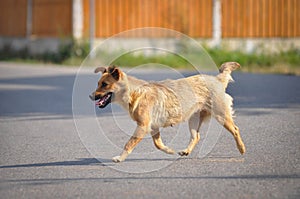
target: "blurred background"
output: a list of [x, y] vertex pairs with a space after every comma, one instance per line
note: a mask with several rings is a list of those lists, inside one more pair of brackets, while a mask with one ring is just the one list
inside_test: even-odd
[[[157, 27], [175, 30], [195, 39], [202, 44], [215, 61], [217, 65], [225, 61], [238, 61], [244, 66], [243, 70], [250, 71], [295, 74], [300, 74], [300, 1], [295, 0], [173, 0], [0, 0], [0, 60], [8, 60], [39, 61], [69, 65], [79, 65], [92, 49], [105, 39], [127, 30], [146, 27]], [[165, 31], [159, 32], [139, 31], [138, 34], [125, 36], [122, 33], [122, 43], [128, 41], [128, 46], [133, 39], [145, 44], [153, 39], [162, 41], [173, 39]], [[140, 60], [144, 62], [156, 60], [160, 63], [163, 57], [158, 58], [141, 55], [137, 58], [133, 55], [124, 57], [123, 60], [115, 63], [128, 66], [136, 65], [133, 60]], [[186, 67], [180, 62], [180, 66], [173, 67]], [[176, 37], [173, 44], [176, 48]]]

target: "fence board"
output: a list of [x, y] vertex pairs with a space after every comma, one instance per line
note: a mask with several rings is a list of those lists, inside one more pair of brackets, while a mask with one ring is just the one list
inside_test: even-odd
[[227, 37], [262, 37], [266, 38], [271, 37], [299, 37], [300, 35], [299, 26], [300, 12], [296, 12], [300, 10], [300, 1], [296, 0], [226, 0], [222, 0], [222, 36], [226, 38]]
[[[153, 27], [170, 28], [184, 33], [194, 37], [212, 37], [212, 1], [202, 0], [171, 0], [173, 1], [165, 0], [146, 0], [148, 1], [140, 0], [95, 0], [96, 20], [96, 37], [108, 37], [121, 32], [134, 28]], [[85, 12], [89, 12], [89, 0], [83, 0], [84, 14], [84, 35], [88, 37], [89, 21], [89, 14]], [[132, 36], [143, 37], [147, 36], [154, 37], [166, 37], [162, 33], [154, 32], [147, 35], [140, 32], [139, 35], [130, 35]]]
[[0, 0], [0, 35], [7, 36], [22, 36], [22, 37], [26, 36], [26, 27], [27, 7], [27, 0], [8, 0], [6, 1]]
[[72, 0], [33, 0], [33, 14], [32, 16], [33, 20], [32, 34], [40, 37], [47, 36], [51, 36], [62, 37], [71, 36], [72, 32]]

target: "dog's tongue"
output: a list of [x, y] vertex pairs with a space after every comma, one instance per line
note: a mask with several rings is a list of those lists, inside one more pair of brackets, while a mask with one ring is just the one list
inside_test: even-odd
[[100, 106], [103, 105], [104, 101], [104, 99], [101, 99], [95, 103], [96, 106]]
[[110, 98], [111, 94], [107, 93], [109, 94], [104, 95], [99, 101], [97, 101], [95, 105], [97, 106], [101, 106], [104, 105], [105, 102]]

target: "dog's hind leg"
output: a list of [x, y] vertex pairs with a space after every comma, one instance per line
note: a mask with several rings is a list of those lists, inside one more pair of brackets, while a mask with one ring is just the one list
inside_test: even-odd
[[182, 156], [186, 156], [190, 154], [196, 145], [200, 140], [200, 135], [199, 130], [201, 126], [201, 125], [208, 115], [209, 114], [205, 111], [201, 111], [203, 112], [198, 112], [192, 115], [188, 122], [189, 126], [190, 134], [191, 135], [190, 140], [188, 147], [184, 150], [178, 152], [179, 155]]
[[164, 144], [161, 138], [159, 130], [153, 130], [151, 133], [154, 144], [156, 147], [158, 149], [168, 154], [174, 154], [175, 152], [174, 150], [164, 145]]
[[239, 129], [235, 124], [233, 120], [233, 116], [232, 105], [232, 99], [230, 95], [226, 94], [225, 95], [222, 102], [222, 100], [217, 101], [215, 100], [214, 108], [213, 111], [213, 115], [220, 124], [232, 134], [236, 142], [237, 147], [242, 155], [243, 154], [246, 152], [245, 146], [240, 135], [240, 133]]
[[234, 123], [232, 116], [232, 112], [230, 108], [226, 108], [223, 113], [219, 113], [218, 115], [214, 115], [214, 116], [219, 123], [232, 134], [236, 142], [237, 147], [242, 155], [243, 153], [244, 155], [246, 148], [245, 150], [245, 146], [241, 138], [239, 129]]
[[224, 122], [223, 126], [233, 135], [237, 145], [237, 147], [242, 155], [243, 154], [245, 153], [245, 150], [246, 152], [245, 146], [241, 138], [240, 134], [239, 129], [234, 123], [232, 118], [231, 117], [227, 117]]

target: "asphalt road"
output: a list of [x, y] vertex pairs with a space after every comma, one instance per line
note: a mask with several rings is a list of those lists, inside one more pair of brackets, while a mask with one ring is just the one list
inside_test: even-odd
[[[83, 89], [82, 97], [78, 104], [83, 103], [83, 107], [72, 104], [73, 86], [77, 69], [35, 66], [0, 62], [0, 198], [144, 198], [296, 198], [300, 197], [300, 77], [292, 76], [247, 74], [236, 72], [233, 75], [236, 82], [228, 87], [228, 91], [235, 99], [236, 121], [247, 149], [246, 155], [241, 156], [235, 146], [234, 140], [228, 132], [220, 130], [211, 122], [211, 130], [205, 129], [198, 147], [189, 157], [181, 158], [157, 152], [149, 137], [142, 141], [133, 154], [124, 162], [117, 165], [111, 162], [110, 158], [118, 154], [131, 133], [126, 130], [134, 127], [127, 116], [115, 106], [110, 106], [103, 110], [94, 107], [86, 95], [95, 88], [97, 76], [92, 73], [92, 69], [83, 70], [80, 76], [87, 81], [85, 85], [76, 85], [74, 91]], [[184, 148], [189, 139], [187, 129], [183, 126], [166, 129], [162, 134], [163, 140], [177, 150]], [[147, 79], [162, 79], [169, 76], [169, 71], [145, 70], [134, 75]], [[215, 141], [210, 140], [209, 133], [213, 134], [214, 128], [220, 133], [213, 136]], [[99, 128], [104, 134], [98, 133]]]

